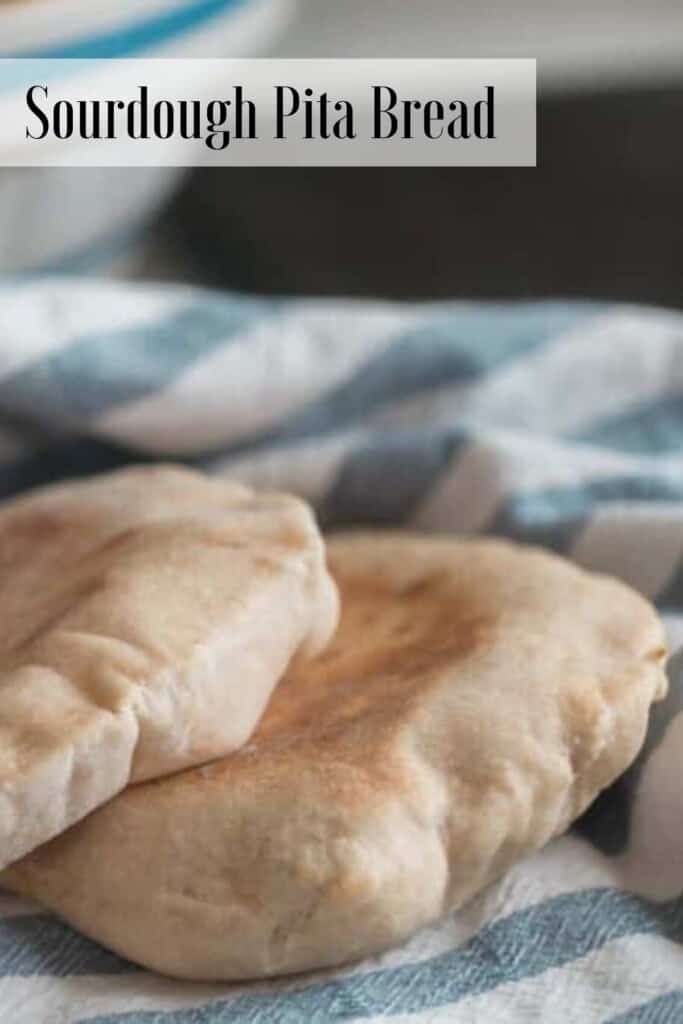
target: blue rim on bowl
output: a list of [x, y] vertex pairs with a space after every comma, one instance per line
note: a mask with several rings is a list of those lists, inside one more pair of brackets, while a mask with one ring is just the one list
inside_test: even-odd
[[248, 0], [189, 0], [171, 11], [162, 11], [137, 21], [131, 21], [114, 29], [72, 41], [36, 48], [27, 52], [13, 54], [17, 57], [68, 59], [118, 58], [139, 53], [193, 30], [212, 18], [223, 14], [230, 9], [242, 7]]

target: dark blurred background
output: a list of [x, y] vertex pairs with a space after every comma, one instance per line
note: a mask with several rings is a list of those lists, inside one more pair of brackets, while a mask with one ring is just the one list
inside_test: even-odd
[[396, 297], [586, 296], [683, 305], [683, 88], [672, 86], [548, 96], [539, 105], [539, 160], [537, 169], [305, 169], [201, 170], [188, 181], [164, 225], [170, 241], [192, 254], [196, 274], [220, 285], [270, 292], [378, 295]]
[[282, 56], [537, 56], [539, 63], [538, 167], [534, 169], [317, 169], [203, 170], [190, 178], [164, 224], [168, 240], [190, 254], [198, 277], [217, 284], [257, 291], [408, 297], [585, 296], [683, 306], [683, 2], [677, 0], [562, 0], [550, 4], [523, 0], [511, 5], [500, 0], [425, 0], [420, 5], [393, 0], [348, 0], [341, 4], [304, 0], [275, 49]]

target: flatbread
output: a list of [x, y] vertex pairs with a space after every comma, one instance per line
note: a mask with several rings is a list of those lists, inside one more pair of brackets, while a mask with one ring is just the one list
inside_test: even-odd
[[287, 495], [263, 494], [188, 470], [163, 467], [130, 469], [42, 490], [0, 507], [0, 866], [4, 866], [68, 827], [132, 782], [155, 777], [215, 758], [239, 747], [250, 735], [276, 683], [296, 651], [315, 654], [329, 639], [337, 620], [337, 593], [325, 567], [323, 544], [307, 505]]
[[293, 667], [281, 682], [250, 744], [230, 758], [129, 790], [0, 877], [0, 882], [47, 905], [77, 928], [134, 961], [171, 975], [196, 979], [246, 979], [339, 964], [388, 948], [451, 908], [456, 908], [523, 856], [559, 833], [631, 762], [643, 740], [650, 703], [665, 693], [663, 632], [653, 608], [623, 584], [583, 572], [554, 555], [502, 542], [430, 539], [419, 536], [371, 533], [338, 537], [329, 544], [329, 561], [342, 593], [342, 622], [330, 649], [315, 662]]

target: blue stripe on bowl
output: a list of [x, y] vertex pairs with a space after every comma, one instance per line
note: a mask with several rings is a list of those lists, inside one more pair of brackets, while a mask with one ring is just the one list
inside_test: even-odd
[[126, 23], [108, 32], [68, 42], [62, 42], [15, 55], [16, 57], [50, 59], [109, 59], [132, 56], [182, 35], [198, 27], [205, 22], [234, 8], [244, 7], [249, 0], [189, 0], [181, 6], [171, 11], [156, 14], [141, 20]]

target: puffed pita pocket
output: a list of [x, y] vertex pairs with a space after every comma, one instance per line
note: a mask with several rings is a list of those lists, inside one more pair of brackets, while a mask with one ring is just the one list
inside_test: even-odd
[[309, 507], [297, 499], [282, 494], [257, 494], [247, 488], [183, 468], [132, 468], [88, 480], [49, 487], [0, 506], [0, 603], [3, 623], [0, 638], [0, 866], [5, 866], [54, 836], [132, 783], [182, 769], [233, 751], [248, 739], [275, 685], [295, 653], [314, 654], [328, 641], [337, 621], [337, 593], [326, 569], [322, 542]]
[[313, 662], [293, 666], [280, 683], [249, 746], [211, 765], [130, 789], [0, 877], [12, 890], [37, 899], [80, 930], [134, 961], [179, 978], [240, 980], [339, 964], [384, 950], [471, 897], [523, 856], [563, 831], [633, 759], [643, 740], [650, 703], [665, 693], [663, 632], [652, 606], [620, 582], [586, 573], [554, 555], [501, 542], [373, 533], [341, 536], [329, 543], [329, 560], [342, 597], [342, 624], [328, 651]]

